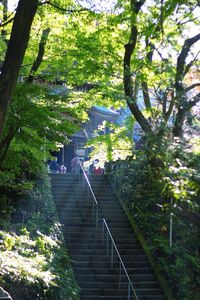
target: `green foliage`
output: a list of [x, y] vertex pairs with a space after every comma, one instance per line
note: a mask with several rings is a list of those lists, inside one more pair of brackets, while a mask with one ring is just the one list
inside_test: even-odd
[[[158, 266], [165, 274], [178, 299], [185, 299], [197, 300], [200, 296], [199, 284], [200, 276], [200, 271], [199, 267], [200, 259], [199, 251], [200, 247], [199, 239], [200, 209], [200, 176], [199, 178], [200, 168], [199, 163], [195, 163], [199, 160], [196, 150], [185, 145], [177, 144], [172, 144], [165, 148], [165, 157], [161, 147], [160, 157], [165, 160], [165, 164], [160, 168], [153, 168], [142, 151], [137, 152], [137, 159], [130, 159], [114, 165], [113, 178], [121, 199], [126, 203], [136, 222], [146, 239], [157, 261]], [[170, 248], [169, 241], [170, 219], [171, 213], [173, 224], [172, 246]]]
[[[193, 291], [193, 286], [190, 290], [194, 268], [198, 262], [196, 241], [198, 233], [196, 222], [199, 211], [199, 141], [194, 141], [195, 151], [186, 151], [170, 142], [172, 126], [168, 126], [164, 111], [168, 109], [170, 101], [180, 101], [173, 98], [174, 92], [177, 59], [185, 38], [189, 38], [190, 26], [199, 25], [199, 20], [195, 15], [196, 1], [169, 1], [145, 1], [143, 6], [137, 17], [131, 14], [130, 1], [117, 1], [116, 11], [111, 14], [89, 10], [79, 13], [74, 13], [67, 11], [81, 8], [77, 1], [69, 0], [54, 0], [52, 5], [44, 4], [39, 6], [32, 28], [29, 43], [20, 72], [24, 79], [24, 83], [18, 83], [12, 97], [4, 133], [0, 140], [0, 213], [2, 218], [7, 217], [3, 227], [8, 227], [11, 214], [14, 207], [21, 217], [21, 224], [12, 223], [17, 235], [9, 234], [5, 236], [2, 250], [4, 254], [17, 250], [18, 261], [23, 262], [22, 247], [25, 258], [31, 258], [33, 247], [37, 257], [36, 263], [43, 266], [35, 280], [25, 267], [15, 278], [18, 285], [20, 276], [28, 284], [36, 284], [39, 291], [44, 288], [45, 293], [56, 299], [55, 290], [61, 299], [66, 299], [69, 290], [72, 298], [77, 296], [69, 278], [62, 271], [62, 260], [66, 261], [61, 252], [56, 256], [59, 246], [49, 241], [48, 237], [59, 235], [51, 204], [44, 199], [44, 191], [35, 190], [35, 180], [38, 174], [45, 175], [44, 165], [50, 157], [50, 151], [55, 151], [60, 143], [67, 144], [71, 135], [78, 130], [78, 126], [87, 119], [87, 110], [95, 104], [118, 108], [125, 105], [123, 86], [123, 64], [124, 46], [129, 40], [129, 24], [131, 19], [132, 25], [137, 25], [138, 36], [136, 46], [131, 58], [131, 76], [136, 96], [143, 82], [147, 82], [149, 95], [156, 97], [156, 108], [147, 109], [144, 114], [151, 125], [153, 134], [144, 136], [144, 153], [134, 153], [135, 160], [129, 159], [116, 170], [115, 179], [120, 188], [120, 192], [147, 238], [152, 241], [155, 253], [160, 251], [170, 257], [177, 254], [180, 246], [187, 251], [176, 257], [174, 265], [165, 261], [166, 272], [170, 276], [184, 268], [184, 276], [176, 280], [176, 289], [182, 291], [178, 294], [182, 300]], [[134, 120], [129, 119], [123, 127], [111, 125], [109, 134], [100, 135], [88, 143], [95, 148], [92, 155], [103, 158], [103, 161], [123, 159], [132, 154], [132, 132]], [[50, 32], [41, 63], [34, 73], [34, 82], [30, 84], [26, 82], [38, 52], [39, 41], [42, 33], [45, 28], [50, 28]], [[167, 246], [169, 214], [172, 213], [176, 222], [174, 237], [175, 243], [173, 251]], [[49, 267], [47, 261], [55, 249], [53, 270], [58, 268], [47, 283], [42, 281], [43, 270]], [[73, 91], [74, 87], [80, 86], [87, 82], [95, 86], [87, 93]], [[0, 60], [4, 60], [6, 44], [1, 35], [0, 42]], [[192, 273], [185, 275], [184, 259], [192, 264]], [[30, 244], [19, 241], [19, 232], [26, 236]], [[8, 41], [12, 22], [8, 23], [5, 28]], [[151, 61], [148, 57], [153, 44], [154, 54]], [[3, 9], [0, 5], [0, 15], [3, 20]], [[152, 164], [160, 166], [156, 170], [151, 168]], [[191, 49], [193, 56], [197, 58], [195, 49]], [[32, 300], [37, 298], [36, 288]], [[199, 274], [194, 284], [196, 290]], [[68, 281], [68, 292], [64, 289]], [[67, 86], [59, 85], [59, 81]], [[16, 208], [19, 203], [20, 211]], [[59, 10], [56, 5], [64, 9]], [[28, 293], [26, 289], [24, 299]], [[27, 260], [27, 265], [32, 263]], [[58, 272], [61, 276], [54, 275]], [[183, 86], [187, 83], [183, 80]], [[59, 289], [60, 284], [63, 288]]]
[[0, 189], [12, 190], [19, 194], [25, 192], [33, 187], [32, 179], [36, 174], [40, 173], [43, 166], [51, 156], [49, 151], [54, 151], [58, 149], [58, 144], [65, 144], [69, 142], [69, 137], [79, 128], [78, 124], [84, 117], [80, 110], [78, 100], [76, 106], [72, 107], [68, 95], [63, 96], [57, 95], [50, 89], [42, 85], [25, 83], [23, 84], [18, 84], [13, 96], [13, 100], [11, 104], [6, 126], [2, 140], [6, 139], [11, 133], [11, 140], [2, 147], [0, 158], [1, 169], [0, 184]]
[[7, 224], [5, 229], [0, 231], [0, 276], [3, 287], [12, 295], [14, 299], [70, 299], [79, 299], [79, 291], [73, 275], [68, 254], [64, 245], [63, 237], [61, 231], [61, 227], [57, 220], [56, 210], [53, 201], [50, 189], [49, 178], [43, 174], [43, 180], [40, 180], [33, 190], [30, 190], [23, 199], [19, 199], [19, 203], [15, 203], [15, 207], [10, 220], [9, 226]]
[[103, 167], [105, 162], [111, 161], [115, 161], [120, 159], [124, 159], [132, 153], [132, 146], [133, 142], [132, 140], [132, 136], [134, 121], [132, 116], [131, 116], [125, 120], [124, 125], [120, 125], [112, 123], [106, 122], [103, 123], [96, 132], [96, 136], [87, 141], [87, 146], [92, 146], [93, 149], [90, 155], [92, 158], [94, 160], [98, 158]]

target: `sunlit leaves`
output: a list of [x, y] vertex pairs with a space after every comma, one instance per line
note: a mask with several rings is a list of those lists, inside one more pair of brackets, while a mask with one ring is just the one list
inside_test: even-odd
[[[115, 161], [120, 159], [122, 160], [126, 159], [126, 157], [131, 155], [132, 153], [133, 141], [132, 143], [133, 122], [132, 118], [127, 121], [126, 126], [121, 126], [114, 124], [105, 123], [101, 127], [98, 134], [97, 130], [96, 136], [88, 141], [88, 146], [93, 146], [93, 149], [90, 155], [91, 159], [99, 159], [102, 167], [106, 161]], [[107, 132], [109, 127], [109, 133], [105, 133]]]

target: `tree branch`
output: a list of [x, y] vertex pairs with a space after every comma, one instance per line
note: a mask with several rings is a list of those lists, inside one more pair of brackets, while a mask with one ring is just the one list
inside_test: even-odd
[[48, 1], [41, 2], [37, 5], [46, 5], [46, 4], [51, 6], [60, 11], [65, 12], [73, 13], [86, 11], [90, 10], [95, 6], [93, 5], [92, 7], [88, 8], [76, 9], [78, 10], [74, 9], [69, 9], [62, 7], [58, 6], [60, 5], [53, 4], [50, 0], [46, 0]]
[[183, 75], [185, 76], [189, 71], [193, 65], [196, 60], [197, 62], [197, 58], [200, 52], [199, 50], [193, 60], [190, 61], [185, 67], [185, 69]]
[[181, 138], [183, 137], [183, 133], [182, 126], [185, 120], [186, 115], [188, 111], [200, 101], [200, 93], [198, 93], [191, 101], [187, 102], [186, 101], [182, 104], [178, 106], [178, 110], [176, 116], [176, 118], [173, 130], [174, 136], [180, 137]]
[[200, 93], [199, 93], [195, 96], [194, 97], [194, 98], [188, 102], [188, 105], [189, 109], [190, 109], [197, 104], [200, 100]]
[[136, 1], [132, 0], [134, 1], [131, 1], [132, 5], [132, 9], [133, 8], [135, 13], [136, 13], [137, 15], [140, 10], [142, 6], [145, 2], [147, 0]]
[[194, 17], [194, 18], [186, 20], [181, 22], [182, 21], [177, 22], [177, 25], [180, 26], [181, 26], [190, 22], [192, 22], [199, 19], [197, 18], [199, 17]]
[[165, 121], [167, 122], [169, 118], [170, 117], [174, 107], [175, 103], [174, 91], [172, 89], [171, 94], [171, 99], [170, 104], [168, 110], [165, 115]]
[[147, 109], [150, 108], [151, 108], [151, 103], [149, 94], [149, 90], [147, 81], [143, 81], [141, 82], [143, 95], [145, 105]]
[[185, 40], [185, 41], [179, 56], [178, 55], [177, 64], [176, 82], [179, 86], [181, 80], [181, 83], [184, 76], [184, 71], [185, 67], [186, 59], [190, 50], [191, 46], [199, 40], [200, 40], [200, 33], [190, 38]]
[[132, 10], [131, 19], [131, 30], [130, 34], [129, 41], [125, 46], [124, 63], [124, 91], [127, 98], [127, 104], [129, 107], [132, 113], [144, 131], [145, 132], [151, 132], [151, 128], [148, 122], [140, 110], [134, 98], [133, 93], [134, 95], [133, 88], [131, 69], [131, 57], [135, 48], [137, 41], [138, 32], [136, 19], [137, 15], [145, 1], [141, 1], [131, 0], [131, 12]]
[[186, 88], [185, 87], [185, 91], [186, 93], [191, 90], [195, 88], [196, 87], [200, 86], [200, 82], [196, 83], [195, 83], [190, 86]]
[[48, 28], [43, 30], [39, 45], [37, 57], [33, 63], [30, 73], [27, 79], [28, 82], [31, 83], [33, 82], [34, 75], [33, 74], [37, 71], [43, 60], [43, 58], [45, 51], [45, 47], [47, 42], [48, 36], [50, 32], [50, 28]]
[[3, 27], [10, 23], [14, 20], [14, 17], [12, 17], [12, 18], [6, 21], [7, 22], [2, 22], [0, 23], [0, 27]]
[[134, 99], [131, 99], [127, 101], [127, 103], [131, 111], [131, 112], [134, 116], [137, 121], [140, 125], [145, 133], [151, 133], [152, 131], [151, 127], [146, 119], [140, 110], [138, 106], [135, 102]]
[[6, 137], [0, 142], [0, 150], [1, 148], [0, 157], [0, 166], [4, 160], [7, 153], [9, 149], [10, 144], [12, 140], [18, 129], [18, 127], [15, 127], [11, 126], [8, 131], [8, 133]]

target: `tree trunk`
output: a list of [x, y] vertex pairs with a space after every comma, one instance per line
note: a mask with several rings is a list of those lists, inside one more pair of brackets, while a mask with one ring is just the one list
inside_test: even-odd
[[133, 115], [142, 128], [145, 133], [149, 133], [152, 132], [150, 124], [148, 122], [140, 110], [136, 102], [136, 96], [134, 95], [133, 88], [131, 69], [131, 58], [136, 46], [138, 34], [138, 32], [136, 24], [136, 17], [145, 1], [139, 1], [131, 0], [131, 8], [132, 12], [131, 19], [131, 30], [130, 34], [129, 41], [125, 46], [124, 60], [123, 64], [124, 68], [124, 76], [123, 80], [124, 84], [124, 91], [127, 98], [127, 103]]
[[186, 93], [187, 91], [188, 90], [184, 88], [183, 80], [185, 76], [188, 72], [191, 66], [192, 66], [191, 62], [188, 64], [186, 64], [186, 60], [188, 56], [190, 49], [194, 44], [200, 40], [200, 33], [190, 38], [185, 40], [184, 44], [179, 55], [177, 59], [176, 74], [175, 82], [176, 98], [176, 104], [178, 111], [176, 115], [176, 118], [173, 130], [173, 133], [175, 137], [179, 137], [181, 140], [183, 137], [183, 129], [182, 127], [187, 113], [192, 106], [192, 102], [188, 102]]
[[142, 89], [144, 101], [145, 105], [147, 109], [151, 108], [151, 103], [149, 95], [149, 90], [148, 85], [146, 81], [142, 81]]
[[12, 29], [11, 36], [9, 41], [4, 63], [0, 77], [0, 135], [2, 134], [6, 119], [7, 112], [13, 91], [15, 87], [19, 73], [20, 67], [22, 63], [28, 43], [31, 27], [35, 14], [37, 10], [38, 0], [19, 0], [19, 2], [13, 24]]
[[[3, 23], [7, 21], [8, 7], [8, 0], [2, 0], [3, 8]], [[7, 33], [5, 29], [4, 28], [1, 30], [1, 34], [2, 38], [6, 43], [7, 45], [6, 35]]]
[[150, 125], [140, 110], [137, 104], [130, 100], [128, 100], [127, 103], [131, 111], [131, 112], [135, 118], [137, 122], [138, 122], [145, 133], [152, 133], [152, 130]]
[[5, 158], [9, 148], [11, 142], [18, 129], [18, 127], [13, 127], [13, 126], [9, 128], [7, 136], [1, 141], [0, 146], [1, 151], [0, 154], [0, 167], [3, 162]]
[[177, 108], [177, 112], [175, 121], [173, 129], [173, 133], [175, 137], [179, 137], [181, 140], [183, 137], [183, 129], [182, 127], [186, 118], [186, 117], [190, 111], [192, 107], [196, 105], [199, 101], [200, 103], [200, 93], [198, 93], [192, 100], [188, 101], [183, 97], [182, 101], [182, 105], [181, 105]]
[[41, 64], [42, 63], [45, 51], [45, 47], [47, 42], [48, 36], [50, 32], [50, 28], [46, 28], [48, 29], [43, 30], [39, 45], [37, 57], [33, 63], [30, 73], [27, 80], [30, 83], [32, 83], [34, 78], [34, 73], [37, 71]]

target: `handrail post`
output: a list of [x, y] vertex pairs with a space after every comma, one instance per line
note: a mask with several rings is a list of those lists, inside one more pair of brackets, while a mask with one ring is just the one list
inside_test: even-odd
[[106, 255], [108, 255], [108, 232], [107, 230], [106, 239]]
[[95, 212], [95, 205], [93, 201], [92, 204], [92, 216], [94, 220], [95, 216], [95, 214], [94, 216]]
[[123, 267], [123, 270], [127, 278], [128, 282], [128, 300], [132, 299], [131, 298], [131, 288], [133, 293], [133, 294], [136, 300], [138, 300], [137, 294], [136, 293], [129, 276], [123, 262], [121, 257], [114, 240], [113, 239], [112, 235], [105, 219], [103, 217], [103, 222], [105, 226], [106, 230], [106, 235], [107, 233], [106, 240], [106, 253], [108, 256], [109, 249], [109, 245], [108, 236], [110, 237], [111, 243], [111, 266], [113, 266], [113, 260], [114, 262], [113, 254], [113, 250], [114, 248], [116, 252], [119, 260], [120, 261], [119, 270], [119, 288], [120, 290], [121, 282], [121, 276], [122, 278], [121, 270]]
[[130, 282], [128, 282], [128, 300], [130, 300]]
[[89, 186], [87, 189], [87, 200], [89, 203]]
[[119, 262], [119, 270], [120, 268], [119, 273], [119, 290], [121, 286], [121, 262]]
[[96, 228], [98, 228], [98, 214], [99, 216], [98, 209], [98, 205], [96, 205]]
[[85, 191], [85, 177], [83, 173], [82, 182], [83, 191]]
[[111, 245], [111, 270], [113, 267], [113, 242]]
[[87, 188], [87, 183], [85, 175], [84, 176], [84, 190], [86, 194]]
[[103, 220], [102, 233], [102, 246], [104, 243], [104, 222]]

